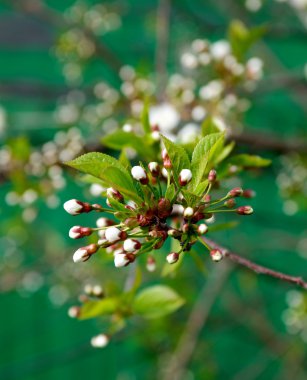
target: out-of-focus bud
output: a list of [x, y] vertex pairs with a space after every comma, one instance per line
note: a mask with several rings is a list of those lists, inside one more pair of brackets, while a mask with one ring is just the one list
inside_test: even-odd
[[68, 316], [71, 318], [78, 318], [80, 314], [80, 307], [76, 306], [73, 306], [68, 309]]
[[161, 156], [162, 155], [163, 164], [164, 168], [170, 169], [171, 167], [172, 169], [172, 164], [169, 156], [166, 149], [164, 149], [163, 148]]
[[170, 201], [169, 200], [165, 198], [160, 198], [158, 202], [158, 216], [161, 218], [166, 218], [171, 215], [172, 210], [172, 206]]
[[94, 230], [88, 227], [74, 226], [69, 230], [69, 237], [73, 239], [78, 239], [87, 236], [91, 235], [93, 231]]
[[163, 178], [167, 179], [168, 177], [168, 170], [164, 167], [163, 166], [161, 173], [163, 177]]
[[189, 207], [185, 208], [183, 215], [185, 219], [186, 218], [188, 219], [191, 218], [194, 214], [194, 209], [192, 207]]
[[128, 234], [124, 231], [122, 231], [116, 227], [110, 227], [106, 230], [105, 234], [105, 238], [111, 243], [114, 243], [118, 241], [126, 239], [127, 235]]
[[208, 230], [208, 228], [206, 224], [203, 223], [199, 225], [197, 229], [198, 234], [201, 235], [205, 234]]
[[217, 172], [213, 169], [211, 170], [210, 171], [208, 175], [208, 179], [209, 183], [214, 183], [216, 180], [217, 176]]
[[127, 218], [124, 222], [125, 225], [130, 229], [132, 229], [138, 226], [139, 224], [136, 218], [130, 217], [132, 218]]
[[144, 185], [148, 184], [148, 179], [146, 171], [140, 166], [133, 166], [131, 170], [131, 174], [134, 179], [138, 181], [142, 184]]
[[117, 190], [112, 187], [111, 187], [107, 189], [106, 194], [107, 192], [107, 197], [112, 198], [113, 198], [118, 201], [122, 203], [123, 203], [124, 199], [123, 195]]
[[172, 210], [172, 215], [179, 215], [177, 216], [183, 215], [184, 209], [184, 207], [183, 206], [178, 204], [174, 204]]
[[211, 200], [211, 195], [210, 194], [206, 194], [203, 199], [205, 203], [206, 202], [210, 202]]
[[254, 198], [256, 195], [255, 191], [251, 189], [247, 189], [243, 191], [242, 196], [245, 198]]
[[224, 205], [228, 208], [233, 208], [236, 204], [236, 203], [235, 199], [231, 198], [227, 200], [224, 202]]
[[177, 262], [179, 258], [179, 254], [175, 252], [173, 252], [169, 254], [166, 257], [166, 259], [169, 264], [173, 264]]
[[95, 286], [94, 285], [92, 289], [92, 293], [95, 297], [99, 298], [101, 298], [105, 295], [104, 294], [102, 287], [100, 285], [96, 285]]
[[155, 259], [151, 256], [148, 256], [146, 265], [146, 269], [150, 272], [154, 272], [156, 269], [156, 263]]
[[138, 240], [134, 239], [126, 239], [123, 245], [124, 251], [131, 253], [136, 251], [140, 249], [141, 248], [141, 244]]
[[182, 169], [179, 175], [179, 182], [180, 186], [186, 186], [192, 179], [192, 174], [191, 170], [187, 169]]
[[213, 261], [217, 262], [222, 260], [223, 256], [222, 252], [221, 251], [217, 249], [214, 249], [210, 251], [210, 255]]
[[242, 206], [238, 208], [236, 209], [238, 210], [236, 210], [239, 215], [251, 215], [253, 212], [253, 208], [250, 206]]
[[234, 188], [228, 192], [227, 196], [230, 197], [238, 197], [242, 195], [243, 193], [243, 189], [239, 187], [235, 187], [237, 188]]
[[184, 233], [188, 233], [190, 229], [190, 225], [188, 223], [184, 223], [182, 226], [182, 232]]
[[160, 167], [158, 163], [156, 162], [150, 162], [148, 165], [149, 170], [153, 177], [159, 177], [160, 173]]
[[99, 245], [95, 244], [90, 244], [90, 245], [80, 248], [75, 252], [73, 256], [73, 260], [75, 263], [80, 262], [84, 262], [88, 260], [92, 254], [93, 254], [99, 249]]
[[103, 334], [99, 334], [91, 339], [91, 345], [96, 348], [103, 348], [107, 346], [109, 342], [109, 337], [107, 335]]

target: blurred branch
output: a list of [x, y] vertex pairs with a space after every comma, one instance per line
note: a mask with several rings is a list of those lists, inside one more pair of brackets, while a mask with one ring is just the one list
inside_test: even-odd
[[169, 39], [169, 27], [171, 8], [171, 0], [160, 0], [157, 11], [156, 32], [157, 37], [156, 46], [156, 63], [157, 83], [157, 87], [158, 99], [162, 101], [164, 94], [165, 86], [167, 79], [167, 62]]
[[301, 277], [293, 276], [280, 272], [271, 269], [257, 264], [235, 253], [230, 252], [226, 248], [207, 238], [202, 238], [211, 248], [218, 249], [223, 252], [225, 257], [229, 258], [235, 264], [243, 266], [253, 271], [258, 274], [262, 274], [268, 276], [278, 279], [282, 281], [291, 283], [303, 288], [303, 289], [307, 289], [307, 282]]
[[255, 132], [245, 132], [238, 134], [232, 132], [229, 138], [240, 144], [247, 145], [251, 148], [272, 151], [280, 153], [284, 153], [295, 152], [302, 153], [307, 152], [307, 143], [301, 139], [291, 139], [283, 140], [278, 137], [271, 134]]
[[220, 292], [232, 269], [232, 265], [223, 263], [220, 267], [214, 268], [202, 289], [186, 323], [186, 327], [180, 338], [176, 349], [169, 360], [167, 368], [160, 371], [164, 373], [163, 380], [180, 380], [184, 378], [186, 368], [193, 355], [200, 333], [204, 326], [208, 318], [216, 298]]

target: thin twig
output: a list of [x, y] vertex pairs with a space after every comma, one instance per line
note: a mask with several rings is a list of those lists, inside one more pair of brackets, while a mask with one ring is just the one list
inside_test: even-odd
[[307, 282], [301, 277], [293, 276], [277, 271], [271, 269], [257, 264], [235, 253], [230, 252], [226, 248], [207, 238], [203, 238], [204, 241], [214, 249], [218, 249], [222, 251], [225, 257], [229, 258], [232, 262], [245, 267], [253, 271], [258, 274], [261, 274], [276, 278], [277, 279], [294, 284], [303, 288], [307, 290]]
[[217, 296], [220, 292], [231, 271], [232, 266], [223, 263], [219, 269], [219, 265], [212, 271], [203, 287], [187, 321], [186, 327], [180, 338], [176, 349], [168, 362], [167, 368], [163, 370], [164, 374], [162, 377], [163, 380], [181, 380], [185, 374], [185, 370], [195, 350], [200, 333], [204, 326], [208, 318]]

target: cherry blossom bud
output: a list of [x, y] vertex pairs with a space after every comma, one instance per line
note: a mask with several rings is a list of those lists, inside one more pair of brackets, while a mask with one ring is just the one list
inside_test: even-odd
[[92, 206], [88, 203], [85, 203], [75, 199], [71, 199], [71, 200], [66, 201], [63, 206], [66, 212], [74, 216], [80, 214], [84, 212], [89, 212], [92, 210]]
[[73, 260], [75, 263], [80, 262], [84, 262], [88, 260], [92, 254], [94, 254], [99, 248], [100, 247], [96, 244], [90, 244], [90, 245], [80, 248], [75, 252], [73, 256]]
[[214, 249], [210, 251], [210, 255], [213, 261], [217, 262], [222, 260], [223, 256], [222, 252], [221, 251], [217, 249]]
[[211, 170], [210, 171], [208, 175], [208, 179], [209, 183], [214, 183], [216, 180], [217, 176], [217, 172], [213, 169]]
[[74, 226], [69, 230], [69, 237], [73, 239], [78, 239], [87, 236], [91, 235], [93, 231], [92, 229], [88, 227]]
[[170, 201], [169, 200], [165, 198], [160, 198], [158, 202], [158, 216], [161, 218], [166, 218], [171, 215], [172, 210], [172, 206]]
[[168, 236], [176, 238], [180, 237], [182, 234], [179, 230], [173, 229], [169, 229], [168, 232]]
[[134, 166], [131, 170], [131, 174], [134, 179], [138, 181], [143, 185], [148, 184], [148, 178], [146, 173], [144, 169], [140, 166]]
[[126, 252], [130, 252], [131, 253], [136, 251], [140, 249], [141, 248], [141, 244], [138, 240], [134, 239], [128, 239], [124, 241], [123, 247]]
[[96, 297], [100, 298], [104, 296], [104, 293], [102, 287], [99, 285], [95, 285], [92, 289], [92, 294]]
[[109, 337], [107, 335], [103, 334], [99, 334], [91, 339], [91, 345], [96, 348], [103, 348], [107, 346], [109, 342]]
[[177, 262], [179, 258], [179, 254], [175, 252], [173, 252], [169, 254], [166, 257], [166, 259], [169, 264], [173, 264]]
[[194, 209], [192, 207], [189, 207], [185, 208], [185, 209], [183, 214], [184, 218], [190, 218], [192, 217], [194, 213]]
[[160, 167], [158, 163], [156, 162], [150, 162], [148, 165], [149, 170], [151, 173], [153, 177], [158, 177], [160, 174]]
[[205, 203], [206, 202], [210, 202], [211, 200], [211, 195], [210, 194], [206, 194], [203, 199]]
[[184, 233], [188, 233], [190, 230], [190, 225], [188, 223], [184, 223], [182, 226], [182, 232]]
[[71, 318], [78, 318], [80, 314], [80, 307], [76, 306], [73, 306], [68, 309], [68, 316]]
[[179, 182], [180, 186], [185, 186], [190, 182], [192, 178], [192, 174], [191, 170], [187, 169], [182, 169], [179, 175]]
[[251, 206], [242, 206], [238, 208], [236, 209], [238, 210], [236, 210], [239, 215], [251, 215], [253, 212], [253, 210]]
[[234, 188], [228, 192], [227, 196], [230, 197], [238, 197], [242, 195], [243, 193], [243, 189], [239, 187], [235, 187], [237, 188]]
[[96, 219], [96, 223], [97, 227], [101, 228], [110, 226], [114, 225], [114, 221], [110, 219], [103, 217]]
[[111, 198], [113, 198], [118, 201], [122, 203], [124, 200], [124, 198], [122, 194], [117, 190], [112, 187], [111, 187], [109, 188], [108, 188], [106, 192], [108, 197]]
[[148, 256], [146, 265], [146, 269], [150, 272], [154, 272], [156, 269], [156, 263], [155, 259], [151, 256]]
[[151, 132], [151, 136], [154, 141], [159, 141], [161, 137], [160, 136], [160, 132], [156, 131], [152, 131], [154, 132]]
[[251, 189], [246, 189], [245, 191], [244, 189], [242, 196], [245, 198], [254, 198], [256, 195], [255, 191]]
[[232, 208], [236, 205], [236, 201], [232, 198], [224, 202], [224, 205], [228, 208]]
[[103, 239], [99, 239], [97, 243], [101, 248], [105, 248], [109, 247], [111, 243], [106, 239], [104, 237]]
[[169, 156], [166, 149], [164, 149], [163, 148], [161, 156], [162, 155], [163, 164], [164, 168], [170, 169], [171, 167], [172, 169], [172, 164]]
[[198, 234], [201, 235], [205, 234], [208, 230], [208, 229], [207, 225], [203, 223], [204, 224], [200, 224], [197, 229]]
[[122, 267], [127, 266], [130, 262], [130, 261], [126, 254], [120, 253], [116, 253], [118, 254], [114, 254], [114, 263], [115, 267]]
[[163, 177], [163, 178], [168, 179], [168, 171], [164, 166], [161, 171], [161, 173]]
[[105, 237], [110, 243], [114, 243], [118, 241], [123, 240], [127, 237], [127, 233], [124, 231], [122, 231], [116, 227], [110, 227], [106, 230], [105, 235]]

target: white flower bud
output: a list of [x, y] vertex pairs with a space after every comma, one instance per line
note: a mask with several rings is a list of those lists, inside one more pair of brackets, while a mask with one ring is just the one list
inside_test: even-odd
[[154, 272], [156, 269], [156, 263], [155, 259], [151, 256], [149, 256], [147, 260], [146, 267], [146, 269], [150, 272]]
[[77, 318], [79, 316], [80, 312], [80, 307], [76, 306], [73, 306], [68, 309], [68, 316], [71, 318]]
[[213, 59], [218, 61], [222, 60], [229, 54], [231, 49], [230, 46], [229, 42], [225, 40], [219, 40], [211, 45], [210, 53], [213, 58]]
[[122, 239], [123, 235], [123, 231], [122, 231], [116, 227], [109, 227], [105, 232], [105, 238], [111, 243], [117, 242], [118, 241]]
[[177, 262], [179, 258], [179, 254], [175, 252], [171, 252], [173, 253], [168, 254], [166, 258], [167, 262], [170, 264], [176, 263]]
[[148, 183], [148, 178], [146, 173], [144, 169], [140, 166], [134, 166], [131, 170], [131, 174], [134, 179], [144, 184]]
[[99, 285], [95, 285], [92, 290], [93, 295], [97, 297], [101, 297], [103, 294], [103, 290], [101, 286]]
[[213, 261], [217, 262], [221, 260], [222, 260], [223, 256], [223, 254], [220, 250], [216, 249], [214, 249], [210, 251], [210, 255]]
[[136, 251], [136, 250], [140, 249], [141, 245], [141, 244], [138, 240], [132, 239], [128, 239], [124, 241], [123, 247], [126, 252], [131, 252], [131, 253]]
[[187, 169], [182, 169], [179, 176], [179, 182], [180, 186], [184, 186], [188, 184], [191, 180], [192, 178], [192, 174], [191, 170]]
[[73, 258], [73, 260], [75, 263], [82, 262], [86, 261], [91, 256], [85, 248], [80, 248], [74, 253]]
[[164, 167], [163, 167], [161, 172], [163, 177], [167, 179], [168, 177], [168, 170]]
[[107, 335], [103, 334], [99, 334], [91, 339], [91, 345], [96, 348], [102, 348], [107, 346], [109, 342], [109, 339]]
[[114, 261], [115, 267], [123, 267], [127, 265], [130, 261], [129, 260], [125, 254], [124, 254], [119, 253], [114, 255]]
[[82, 203], [75, 199], [71, 199], [71, 200], [65, 202], [63, 206], [66, 212], [72, 215], [77, 215], [82, 211], [83, 207]]
[[77, 239], [81, 237], [82, 236], [80, 232], [81, 226], [73, 226], [69, 231], [69, 237], [73, 239]]
[[208, 229], [207, 225], [203, 223], [204, 224], [201, 224], [199, 225], [197, 230], [199, 235], [201, 235], [205, 234], [208, 230]]
[[185, 218], [189, 218], [193, 216], [194, 212], [194, 209], [191, 207], [187, 207], [184, 211], [183, 215]]
[[160, 139], [160, 132], [158, 131], [153, 131], [151, 134], [152, 139], [155, 141], [159, 141]]
[[104, 227], [111, 226], [113, 223], [113, 221], [104, 217], [101, 217], [97, 219], [96, 222], [97, 227], [101, 228]]
[[173, 207], [171, 216], [172, 215], [183, 215], [184, 211], [184, 207], [183, 206], [178, 204], [174, 204]]
[[150, 162], [148, 165], [148, 167], [151, 173], [154, 177], [158, 177], [160, 172], [160, 168], [158, 163], [156, 162]]

